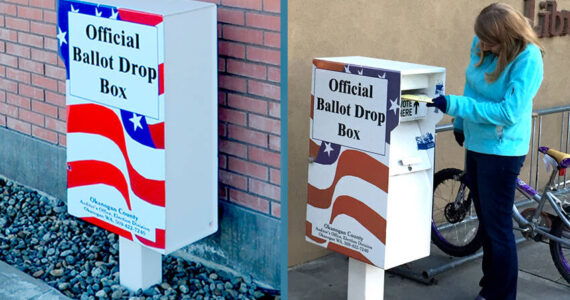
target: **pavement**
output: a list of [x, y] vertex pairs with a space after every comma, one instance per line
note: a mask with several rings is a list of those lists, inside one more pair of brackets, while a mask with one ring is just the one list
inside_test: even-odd
[[71, 299], [59, 293], [55, 288], [48, 285], [48, 284], [25, 273], [12, 266], [0, 261], [0, 299], [5, 300], [22, 300], [26, 299], [43, 300], [66, 300]]

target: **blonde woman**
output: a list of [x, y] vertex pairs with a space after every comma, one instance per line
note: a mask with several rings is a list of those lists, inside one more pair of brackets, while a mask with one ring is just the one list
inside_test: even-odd
[[476, 299], [497, 300], [516, 300], [518, 269], [517, 249], [512, 228], [511, 214], [513, 205], [516, 180], [529, 148], [531, 129], [532, 102], [541, 84], [543, 77], [543, 50], [535, 33], [524, 16], [509, 5], [501, 3], [494, 3], [484, 8], [477, 17], [474, 27], [476, 35], [471, 46], [469, 65], [466, 70], [466, 81], [463, 96], [453, 95], [440, 96], [434, 99], [431, 105], [456, 118], [454, 122], [454, 134], [458, 143], [466, 147], [466, 164], [467, 182], [471, 189], [483, 236], [483, 260], [482, 264], [483, 276], [480, 282], [481, 290]]

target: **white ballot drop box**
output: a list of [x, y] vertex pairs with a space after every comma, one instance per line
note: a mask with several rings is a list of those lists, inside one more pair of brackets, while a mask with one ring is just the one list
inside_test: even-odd
[[363, 57], [314, 58], [313, 65], [310, 122], [310, 162], [308, 168], [308, 188], [306, 226], [306, 240], [313, 243], [383, 269], [387, 269], [430, 255], [430, 236], [435, 136], [435, 126], [444, 114], [423, 102], [400, 100], [403, 94], [422, 95], [433, 98], [444, 93], [445, 81], [445, 68]]
[[61, 0], [58, 4], [58, 38], [60, 54], [67, 69], [67, 149], [68, 209], [70, 214], [120, 235], [135, 244], [166, 255], [218, 230], [217, 199], [217, 32], [216, 9], [215, 4], [186, 0], [111, 0], [89, 1]]

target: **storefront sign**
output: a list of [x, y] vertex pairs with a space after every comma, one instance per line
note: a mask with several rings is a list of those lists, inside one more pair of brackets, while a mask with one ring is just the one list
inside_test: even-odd
[[530, 21], [532, 26], [536, 25], [534, 28], [539, 38], [546, 37], [564, 36], [565, 35], [570, 34], [570, 11], [566, 10], [558, 10], [557, 1], [541, 1], [538, 5], [539, 10], [538, 15], [538, 22], [535, 24], [535, 12], [536, 4], [535, 0], [524, 0], [524, 11], [525, 15]]

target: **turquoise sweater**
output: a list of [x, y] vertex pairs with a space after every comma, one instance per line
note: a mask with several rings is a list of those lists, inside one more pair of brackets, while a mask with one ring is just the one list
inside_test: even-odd
[[520, 156], [528, 154], [531, 130], [532, 101], [538, 90], [543, 79], [543, 62], [540, 50], [535, 44], [530, 44], [505, 68], [496, 81], [489, 83], [485, 81], [484, 74], [496, 70], [497, 57], [493, 54], [486, 55], [481, 66], [475, 67], [479, 60], [477, 44], [479, 40], [475, 35], [471, 48], [470, 61], [466, 71], [466, 81], [463, 96], [453, 95], [447, 95], [447, 114], [457, 117], [454, 123], [454, 130], [463, 130], [465, 137], [465, 149], [481, 153], [508, 156]]

